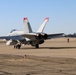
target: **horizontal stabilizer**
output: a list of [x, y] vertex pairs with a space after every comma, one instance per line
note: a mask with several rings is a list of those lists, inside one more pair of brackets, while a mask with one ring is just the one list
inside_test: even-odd
[[46, 39], [51, 39], [64, 37], [64, 33], [58, 33], [56, 34], [48, 34], [48, 38]]

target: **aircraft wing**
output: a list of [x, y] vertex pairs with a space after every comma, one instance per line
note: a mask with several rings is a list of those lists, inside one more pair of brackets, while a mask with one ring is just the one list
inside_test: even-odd
[[[56, 34], [47, 34], [47, 39], [51, 39], [56, 38], [64, 37], [64, 33], [58, 33]], [[34, 37], [38, 36], [40, 35], [34, 34], [23, 34], [22, 36], [30, 39]]]
[[59, 33], [55, 34], [49, 34], [47, 35], [47, 39], [51, 39], [56, 38], [64, 37], [64, 33]]
[[[0, 39], [4, 39], [8, 40], [12, 39], [10, 40], [22, 40], [26, 38], [32, 39], [33, 38], [37, 36], [38, 37], [39, 37], [39, 33], [38, 35], [36, 34], [21, 34], [23, 35], [19, 35], [15, 36], [17, 35], [9, 36], [1, 36]], [[65, 33], [59, 33], [57, 34], [47, 34], [47, 39], [58, 38], [63, 37], [63, 34]]]
[[37, 34], [20, 34], [22, 35], [18, 35], [6, 36], [0, 36], [0, 40], [1, 39], [11, 40], [9, 39], [13, 40], [24, 40], [26, 38], [31, 39], [37, 36]]
[[19, 35], [17, 36], [0, 36], [0, 39], [4, 39], [8, 40], [12, 39], [13, 40], [21, 40], [25, 38]]
[[[64, 37], [64, 33], [58, 33], [56, 34], [47, 34], [47, 39], [57, 38], [62, 37]], [[23, 34], [22, 36], [30, 39], [34, 37], [38, 36], [40, 35], [34, 34]]]

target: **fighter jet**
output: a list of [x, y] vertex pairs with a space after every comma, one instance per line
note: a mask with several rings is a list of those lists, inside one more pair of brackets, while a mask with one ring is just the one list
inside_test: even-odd
[[6, 39], [7, 40], [6, 45], [10, 45], [8, 46], [13, 45], [14, 47], [15, 48], [20, 49], [23, 43], [25, 46], [26, 44], [29, 45], [36, 47], [34, 48], [39, 48], [39, 45], [44, 43], [46, 41], [44, 40], [56, 38], [63, 37], [63, 34], [65, 33], [48, 34], [43, 32], [44, 29], [46, 24], [49, 20], [49, 18], [45, 18], [45, 19], [39, 28], [36, 32], [33, 32], [29, 22], [28, 19], [29, 18], [24, 18], [23, 21], [24, 25], [24, 29], [25, 30], [21, 31], [15, 29], [10, 32], [7, 36], [0, 36], [0, 39]]

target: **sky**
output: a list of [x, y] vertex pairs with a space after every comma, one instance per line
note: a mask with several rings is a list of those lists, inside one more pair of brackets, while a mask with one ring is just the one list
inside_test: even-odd
[[29, 21], [34, 32], [37, 31], [37, 30], [47, 16], [49, 19], [49, 21], [46, 26], [44, 30], [45, 33], [52, 33], [50, 34], [57, 33], [63, 33], [68, 34], [72, 33], [71, 34], [76, 32], [76, 0], [0, 0], [0, 35], [5, 35], [9, 33], [12, 29], [24, 30], [23, 22], [23, 18], [26, 17], [27, 17]]

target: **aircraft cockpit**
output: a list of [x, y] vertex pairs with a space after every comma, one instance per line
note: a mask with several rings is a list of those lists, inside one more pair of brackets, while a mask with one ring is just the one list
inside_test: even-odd
[[9, 32], [11, 33], [15, 31], [17, 31], [17, 29], [14, 29]]

